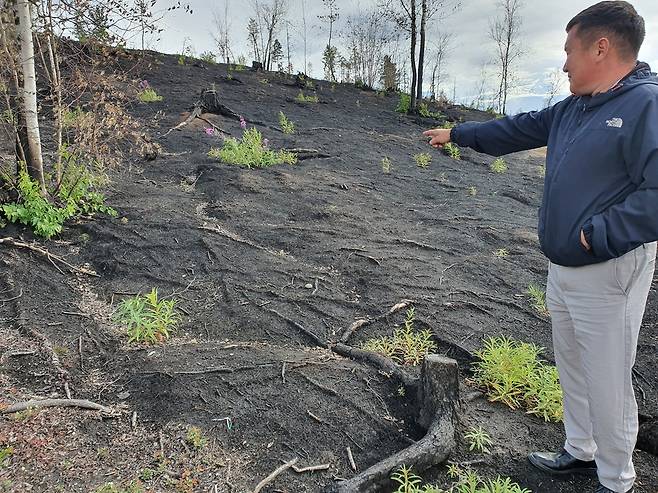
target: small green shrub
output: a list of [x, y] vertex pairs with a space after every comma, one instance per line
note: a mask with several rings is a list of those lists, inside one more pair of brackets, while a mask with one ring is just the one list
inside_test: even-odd
[[406, 365], [418, 365], [427, 354], [436, 349], [436, 345], [432, 339], [432, 335], [431, 331], [427, 329], [420, 331], [416, 331], [414, 327], [415, 315], [415, 309], [412, 307], [407, 311], [404, 326], [395, 330], [393, 336], [386, 336], [376, 339], [372, 339], [367, 341], [361, 345], [362, 349], [379, 353], [384, 355], [399, 363]]
[[199, 58], [200, 60], [210, 64], [216, 64], [216, 55], [211, 52], [207, 51], [200, 54]]
[[293, 134], [295, 131], [295, 127], [294, 123], [287, 118], [285, 114], [281, 111], [279, 113], [279, 123], [284, 134]]
[[129, 338], [128, 342], [138, 342], [155, 343], [164, 341], [170, 337], [170, 333], [178, 324], [180, 317], [175, 311], [176, 300], [166, 300], [158, 298], [157, 288], [153, 288], [148, 295], [139, 295], [123, 300], [115, 313], [115, 320], [126, 326]]
[[518, 484], [512, 482], [510, 478], [502, 478], [499, 476], [492, 480], [482, 480], [473, 470], [462, 470], [458, 465], [453, 467], [450, 477], [458, 481], [446, 491], [437, 486], [428, 484], [422, 485], [422, 478], [414, 473], [412, 469], [404, 465], [391, 474], [391, 479], [399, 486], [393, 493], [531, 493], [531, 491], [520, 487]]
[[417, 165], [418, 166], [422, 168], [427, 168], [431, 162], [431, 155], [427, 153], [422, 153], [414, 155], [414, 159]]
[[476, 187], [475, 186], [471, 186], [467, 188], [467, 191], [468, 195], [473, 197], [477, 195], [478, 191]]
[[538, 313], [543, 316], [548, 316], [549, 314], [547, 307], [546, 308], [545, 291], [541, 287], [533, 283], [528, 286], [526, 293], [530, 298], [531, 304], [533, 308]]
[[545, 364], [538, 359], [542, 349], [534, 345], [515, 341], [502, 337], [500, 338], [489, 338], [485, 340], [483, 349], [476, 351], [476, 356], [481, 360], [474, 365], [474, 382], [486, 390], [491, 401], [500, 401], [514, 409], [525, 407], [529, 413], [541, 416], [547, 421], [561, 421], [563, 413], [562, 394], [556, 368]]
[[492, 444], [491, 438], [485, 430], [480, 426], [470, 428], [468, 432], [463, 437], [468, 441], [469, 445], [469, 450], [474, 451], [481, 452], [486, 454], [490, 453], [488, 446]]
[[229, 164], [243, 165], [249, 168], [260, 167], [266, 167], [277, 164], [296, 164], [297, 160], [296, 154], [286, 151], [274, 151], [267, 148], [264, 144], [261, 133], [255, 127], [244, 131], [243, 137], [241, 141], [231, 138], [227, 138], [222, 149], [213, 148], [208, 152], [209, 157], [216, 159]]
[[179, 55], [177, 61], [178, 65], [184, 66], [186, 63], [186, 56], [184, 55]]
[[302, 103], [318, 103], [319, 99], [316, 95], [307, 95], [309, 96], [304, 95], [303, 91], [300, 91], [296, 98], [295, 97], [295, 101]]
[[5, 462], [12, 456], [13, 452], [13, 448], [11, 447], [3, 447], [5, 448], [0, 448], [0, 468], [4, 467], [5, 466]]
[[445, 121], [441, 126], [442, 129], [451, 129], [455, 127], [456, 123], [451, 121]]
[[62, 126], [66, 129], [76, 127], [78, 123], [86, 117], [87, 113], [78, 105], [75, 109], [65, 109], [62, 113]]
[[39, 185], [31, 179], [24, 169], [19, 172], [18, 192], [20, 197], [18, 202], [0, 205], [0, 210], [10, 222], [23, 224], [32, 228], [37, 235], [48, 239], [61, 232], [65, 221], [80, 214], [104, 213], [114, 217], [117, 215], [116, 211], [104, 204], [104, 196], [94, 189], [101, 181], [92, 175], [84, 166], [78, 165], [74, 154], [64, 147], [61, 151], [63, 159], [64, 169], [62, 180], [52, 199], [54, 203], [42, 196]]
[[505, 258], [509, 256], [509, 250], [504, 248], [502, 248], [495, 251], [494, 251], [493, 255], [498, 258]]
[[157, 94], [157, 93], [154, 89], [149, 87], [140, 91], [138, 95], [138, 99], [142, 102], [146, 103], [157, 102], [162, 101], [163, 97]]
[[491, 163], [490, 168], [492, 172], [501, 174], [506, 172], [508, 168], [507, 164], [506, 163], [501, 157], [497, 158]]
[[125, 487], [119, 486], [115, 486], [113, 482], [110, 482], [103, 485], [94, 490], [94, 493], [146, 493], [142, 485], [139, 481], [135, 480], [130, 483]]
[[541, 178], [545, 178], [546, 172], [545, 164], [544, 166], [543, 164], [539, 166], [538, 170], [538, 174]]
[[208, 441], [203, 435], [201, 429], [195, 426], [190, 426], [187, 431], [186, 438], [187, 443], [189, 444], [197, 450], [199, 450], [206, 446]]
[[451, 142], [447, 143], [443, 145], [443, 150], [445, 154], [454, 159], [459, 160], [461, 159], [461, 152], [459, 147], [455, 144]]
[[408, 114], [411, 106], [411, 96], [406, 93], [400, 93], [400, 98], [397, 106], [395, 111], [399, 113]]
[[390, 173], [392, 165], [391, 160], [387, 157], [383, 157], [381, 163], [382, 167], [382, 171], [387, 174]]

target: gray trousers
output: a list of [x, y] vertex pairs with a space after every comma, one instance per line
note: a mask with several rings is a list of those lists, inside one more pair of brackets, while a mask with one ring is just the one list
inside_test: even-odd
[[622, 493], [632, 488], [635, 478], [632, 454], [636, 441], [638, 429], [637, 405], [632, 384], [632, 370], [635, 360], [638, 336], [655, 267], [656, 241], [644, 245], [616, 259], [597, 264], [579, 267], [565, 267], [550, 263], [546, 295], [547, 306], [551, 314], [554, 352], [564, 397], [564, 423], [566, 435], [565, 450], [582, 461], [595, 459], [600, 483], [615, 492]]

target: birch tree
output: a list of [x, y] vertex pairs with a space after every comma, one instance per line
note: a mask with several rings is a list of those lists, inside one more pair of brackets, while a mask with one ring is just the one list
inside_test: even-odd
[[496, 60], [498, 65], [499, 81], [496, 98], [498, 113], [506, 114], [506, 104], [514, 76], [514, 63], [524, 54], [520, 43], [521, 39], [521, 29], [522, 25], [521, 10], [523, 6], [522, 0], [499, 0], [498, 5], [501, 12], [497, 17], [490, 22], [489, 35], [495, 44], [496, 52]]
[[20, 120], [24, 125], [24, 137], [23, 148], [25, 152], [26, 166], [30, 177], [37, 182], [43, 194], [46, 193], [43, 169], [43, 162], [37, 106], [37, 87], [32, 26], [32, 18], [29, 0], [17, 0], [14, 7], [17, 21], [16, 32], [17, 39], [20, 49], [20, 66], [22, 78], [22, 85], [19, 98], [20, 104]]

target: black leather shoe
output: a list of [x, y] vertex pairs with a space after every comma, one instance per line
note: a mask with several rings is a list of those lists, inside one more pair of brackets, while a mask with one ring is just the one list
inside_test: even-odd
[[[595, 491], [595, 493], [616, 493], [612, 490], [611, 490], [600, 484], [599, 485]], [[634, 492], [634, 488], [632, 488], [625, 493], [632, 493]]]
[[[549, 473], [557, 475], [578, 474], [595, 475], [597, 470], [595, 461], [583, 461], [575, 458], [564, 449], [557, 453], [545, 452], [534, 452], [529, 454], [528, 458], [531, 464], [541, 470]], [[606, 489], [601, 491], [605, 493]], [[596, 493], [600, 493], [597, 489]]]

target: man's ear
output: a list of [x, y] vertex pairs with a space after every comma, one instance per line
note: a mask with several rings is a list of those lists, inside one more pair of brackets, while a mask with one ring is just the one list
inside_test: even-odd
[[609, 54], [610, 48], [610, 41], [608, 38], [604, 37], [599, 39], [596, 43], [595, 49], [597, 58], [605, 58]]

